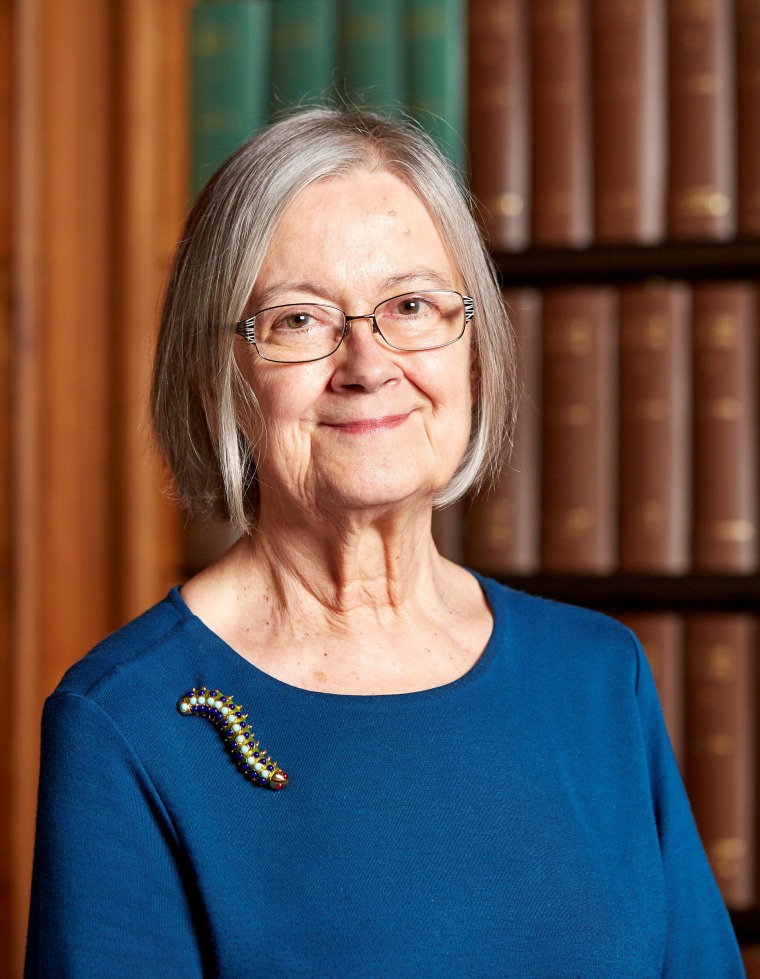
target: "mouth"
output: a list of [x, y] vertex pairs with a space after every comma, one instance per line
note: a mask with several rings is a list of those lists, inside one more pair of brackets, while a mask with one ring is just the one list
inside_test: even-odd
[[405, 413], [369, 418], [342, 421], [328, 422], [327, 426], [337, 431], [350, 435], [364, 435], [381, 433], [401, 426], [409, 416], [410, 412]]

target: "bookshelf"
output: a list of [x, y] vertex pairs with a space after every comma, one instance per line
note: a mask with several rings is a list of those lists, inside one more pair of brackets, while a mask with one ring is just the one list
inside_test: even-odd
[[[504, 289], [532, 288], [539, 291], [560, 286], [605, 285], [616, 287], [647, 282], [682, 281], [690, 286], [702, 282], [760, 282], [760, 238], [733, 239], [728, 241], [661, 242], [655, 245], [593, 245], [581, 248], [527, 248], [520, 251], [493, 251]], [[538, 571], [528, 574], [499, 574], [499, 579], [513, 588], [557, 601], [583, 605], [616, 616], [641, 613], [675, 615], [682, 619], [693, 613], [741, 613], [756, 617], [760, 606], [760, 573], [702, 573], [690, 571], [678, 574], [613, 572], [601, 574], [572, 573], [554, 574]], [[760, 906], [736, 910], [729, 907], [732, 923], [743, 949], [752, 949], [760, 943]], [[755, 649], [755, 657], [760, 659], [760, 649]], [[755, 710], [760, 712], [760, 695]]]
[[688, 612], [697, 608], [719, 612], [756, 612], [760, 603], [760, 575], [741, 575], [689, 574], [676, 576], [615, 573], [603, 576], [567, 574], [552, 575], [538, 573], [533, 575], [500, 575], [501, 580], [518, 589], [559, 601], [581, 604], [604, 610], [637, 611], [647, 610]]
[[553, 285], [583, 283], [609, 283], [618, 284], [644, 281], [648, 279], [683, 279], [691, 281], [722, 279], [760, 279], [760, 238], [722, 242], [670, 242], [654, 245], [595, 245], [580, 249], [528, 249], [517, 252], [493, 251], [504, 286], [529, 286], [544, 287]]
[[[656, 245], [591, 246], [583, 249], [527, 249], [517, 252], [495, 251], [493, 255], [504, 287], [533, 287], [539, 289], [562, 285], [601, 284], [618, 285], [655, 280], [681, 280], [689, 282], [728, 280], [760, 281], [760, 238], [722, 242], [669, 242]], [[710, 574], [688, 573], [679, 575], [614, 573], [602, 576], [574, 574], [553, 575], [540, 572], [528, 575], [502, 575], [503, 580], [514, 587], [560, 601], [582, 602], [593, 607], [624, 610], [668, 609], [686, 612], [699, 606], [718, 611], [757, 611], [760, 607], [760, 574]]]
[[[655, 245], [595, 245], [577, 249], [559, 248], [551, 249], [529, 248], [519, 251], [494, 251], [503, 287], [513, 290], [528, 287], [539, 291], [560, 286], [605, 285], [616, 287], [651, 281], [682, 281], [691, 285], [701, 282], [760, 281], [760, 239], [736, 239], [724, 242], [666, 242]], [[617, 571], [601, 574], [572, 573], [552, 574], [539, 570], [532, 574], [497, 574], [504, 583], [519, 590], [562, 602], [581, 605], [617, 616], [642, 613], [677, 617], [683, 621], [694, 612], [728, 614], [737, 613], [756, 617], [760, 606], [760, 573], [633, 573]], [[732, 923], [743, 950], [750, 956], [760, 941], [760, 908], [756, 900], [754, 906], [737, 911], [729, 906]], [[760, 694], [755, 697], [755, 712], [760, 711]], [[755, 658], [760, 658], [760, 649], [754, 649]], [[459, 524], [466, 522], [466, 517], [458, 517]]]
[[[545, 339], [535, 340], [536, 307], [557, 290], [624, 290], [679, 283], [690, 304], [712, 288], [740, 291], [760, 283], [760, 178], [750, 146], [760, 118], [760, 88], [753, 72], [760, 54], [757, 4], [722, 0], [708, 7], [656, 0], [629, 3], [470, 0], [470, 101], [502, 135], [487, 150], [482, 121], [471, 124], [471, 135], [484, 144], [470, 148], [477, 169], [472, 181], [502, 283], [512, 299], [526, 289], [535, 295], [513, 317], [524, 345], [529, 401], [542, 406], [545, 418], [557, 405], [540, 387], [552, 384]], [[755, 555], [744, 568], [698, 571], [690, 539], [680, 569], [618, 570], [622, 552], [593, 573], [582, 567], [559, 574], [544, 570], [545, 538], [557, 532], [543, 501], [516, 512], [511, 502], [526, 498], [520, 477], [509, 476], [497, 489], [492, 503], [440, 519], [440, 538], [451, 555], [478, 568], [477, 549], [482, 548], [484, 570], [517, 589], [613, 614], [658, 617], [682, 628], [695, 614], [725, 616], [724, 622], [757, 624], [760, 607], [760, 568]], [[682, 485], [682, 519], [696, 520], [690, 497], [696, 486], [703, 492], [707, 466], [692, 463], [705, 444], [693, 434], [705, 403], [678, 392], [671, 375], [669, 407], [687, 414], [680, 432], [689, 440], [689, 459], [670, 472]], [[731, 915], [742, 945], [760, 943], [760, 863], [748, 855], [739, 876], [754, 876], [754, 899]], [[692, 311], [681, 326], [689, 337], [680, 364], [683, 385], [696, 385], [698, 325]], [[542, 438], [555, 440], [546, 457], [556, 463], [556, 440], [566, 437], [533, 419], [528, 427], [539, 448], [527, 453], [527, 466], [541, 468]], [[759, 464], [753, 463], [744, 483], [756, 497], [748, 516], [757, 534]], [[532, 186], [523, 165], [502, 148], [505, 141], [533, 153]], [[760, 438], [760, 406], [754, 405], [747, 420], [750, 459]], [[742, 391], [724, 392], [747, 406], [757, 401], [760, 373]], [[743, 756], [742, 778], [755, 785], [757, 760]], [[622, 390], [617, 390], [602, 407], [620, 418]], [[489, 565], [501, 545], [510, 555], [499, 572]], [[509, 69], [498, 58], [497, 46], [519, 53]], [[621, 455], [600, 478], [618, 482]], [[755, 315], [744, 333], [756, 344], [760, 326]], [[760, 651], [756, 644], [737, 658], [758, 662]], [[529, 471], [527, 481], [539, 497], [542, 479]], [[756, 836], [758, 798], [755, 790], [750, 835]], [[588, 498], [600, 521], [607, 519], [599, 499]], [[653, 467], [663, 462], [663, 440], [648, 464]], [[535, 107], [530, 120], [517, 107], [522, 99]], [[544, 355], [543, 369], [534, 370], [536, 342]], [[694, 650], [678, 647], [681, 671]], [[555, 53], [547, 71], [536, 71], [549, 50]], [[704, 823], [715, 817], [717, 803], [708, 800]], [[734, 470], [706, 478], [732, 480]], [[620, 314], [607, 325], [623, 330]], [[754, 696], [754, 716], [760, 712], [760, 695]], [[511, 214], [503, 204], [516, 201], [520, 204]], [[746, 836], [747, 802], [741, 804]], [[703, 377], [700, 397], [708, 397]]]

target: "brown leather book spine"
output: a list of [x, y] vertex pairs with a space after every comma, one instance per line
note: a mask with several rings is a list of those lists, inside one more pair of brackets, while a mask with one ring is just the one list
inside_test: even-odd
[[736, 6], [737, 30], [737, 140], [738, 174], [737, 200], [738, 204], [738, 229], [740, 234], [746, 236], [760, 236], [760, 130], [760, 2], [756, 0], [737, 0]]
[[532, 0], [530, 7], [532, 167], [533, 205], [532, 223], [533, 241], [537, 246], [585, 246], [591, 241], [593, 230], [592, 199], [592, 168], [589, 13], [587, 0]]
[[466, 560], [469, 565], [489, 574], [502, 575], [524, 575], [534, 573], [539, 568], [540, 484], [540, 420], [539, 416], [541, 355], [540, 324], [540, 293], [527, 289], [504, 290], [504, 298], [516, 336], [520, 355], [518, 372], [520, 380], [520, 399], [514, 438], [514, 448], [493, 489], [483, 492], [472, 501], [466, 521]]
[[620, 621], [634, 632], [641, 644], [653, 675], [668, 733], [677, 761], [683, 771], [684, 761], [684, 651], [683, 620], [681, 616], [671, 612], [626, 613], [619, 616]]
[[742, 959], [746, 974], [746, 979], [760, 979], [760, 943], [747, 944], [743, 942], [740, 947], [741, 951]]
[[741, 614], [701, 614], [687, 617], [685, 631], [686, 786], [701, 838], [724, 899], [731, 909], [744, 909], [753, 905], [757, 894], [754, 877], [756, 837], [755, 767], [757, 639], [755, 617]]
[[627, 572], [684, 573], [690, 563], [690, 404], [690, 295], [688, 287], [680, 283], [631, 285], [620, 290], [620, 402], [619, 557], [620, 569]]
[[670, 238], [720, 240], [732, 237], [736, 230], [735, 173], [734, 21], [732, 0], [668, 0], [668, 110], [669, 114], [668, 229]]
[[499, 250], [519, 250], [528, 244], [530, 211], [529, 188], [529, 97], [527, 0], [470, 0], [468, 10], [469, 38], [468, 42], [469, 68], [468, 98], [469, 150], [471, 169], [470, 190], [480, 206], [482, 221], [492, 248]]
[[615, 568], [617, 547], [616, 508], [617, 465], [617, 351], [616, 292], [606, 287], [595, 286], [558, 288], [545, 291], [543, 307], [542, 440], [542, 567], [548, 572], [606, 574]]
[[464, 520], [465, 506], [462, 501], [458, 501], [446, 507], [434, 510], [432, 520], [432, 532], [437, 549], [441, 555], [457, 563], [462, 563], [464, 559]]
[[663, 239], [665, 230], [665, 148], [666, 142], [665, 109], [665, 0], [592, 0], [592, 62], [593, 66], [595, 233], [597, 241], [605, 243], [651, 243]]
[[241, 534], [229, 522], [221, 517], [211, 517], [206, 519], [189, 518], [184, 522], [182, 539], [183, 565], [183, 573], [187, 578], [197, 574], [222, 557], [239, 538]]
[[693, 506], [692, 549], [694, 571], [748, 573], [758, 568], [758, 406], [757, 402], [758, 352], [757, 296], [755, 288], [742, 282], [698, 284], [693, 291]]

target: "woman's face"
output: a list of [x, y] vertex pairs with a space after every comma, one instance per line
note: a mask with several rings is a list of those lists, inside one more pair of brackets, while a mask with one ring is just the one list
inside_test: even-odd
[[[408, 352], [391, 349], [372, 331], [371, 320], [358, 320], [334, 355], [312, 363], [286, 364], [266, 362], [242, 339], [237, 340], [237, 361], [257, 396], [264, 422], [257, 453], [262, 513], [274, 498], [287, 509], [296, 506], [326, 510], [382, 507], [412, 500], [427, 501], [453, 476], [469, 438], [472, 398], [470, 328], [455, 344], [434, 350]], [[321, 180], [302, 193], [285, 213], [277, 228], [246, 311], [248, 316], [265, 307], [306, 301], [337, 306], [349, 315], [369, 313], [383, 300], [409, 291], [447, 289], [463, 292], [464, 286], [423, 203], [401, 180], [385, 172]]]

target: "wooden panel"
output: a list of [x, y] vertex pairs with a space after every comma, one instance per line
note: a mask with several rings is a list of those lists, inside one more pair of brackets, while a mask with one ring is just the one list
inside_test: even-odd
[[[176, 201], [175, 166], [164, 167], [165, 157], [176, 155], [172, 147], [162, 154], [162, 135], [177, 116], [185, 118], [183, 97], [166, 98], [163, 44], [170, 38], [185, 39], [184, 31], [169, 32], [164, 29], [172, 4], [156, 4], [154, 0], [127, 0], [117, 6], [117, 153], [114, 193], [114, 351], [115, 441], [118, 446], [112, 499], [117, 509], [117, 615], [124, 622], [158, 600], [178, 578], [179, 513], [160, 492], [166, 480], [150, 441], [147, 407], [151, 359], [162, 284], [167, 270], [167, 249], [162, 235], [163, 201]], [[181, 167], [182, 185], [187, 168]], [[174, 211], [171, 223], [180, 216]]]
[[[116, 6], [93, 0], [4, 0], [0, 15], [0, 95], [4, 95], [7, 33], [13, 27], [13, 167], [9, 179], [0, 171], [0, 270], [6, 275], [12, 246], [13, 306], [0, 291], [0, 462], [11, 486], [0, 484], [0, 514], [11, 513], [12, 541], [0, 523], [0, 617], [0, 631], [10, 619], [8, 676], [31, 721], [22, 732], [0, 731], [12, 741], [7, 755], [13, 789], [0, 804], [0, 830], [8, 826], [7, 878], [0, 877], [0, 931], [11, 976], [21, 977], [28, 905], [42, 702], [66, 669], [104, 635], [154, 601], [179, 577], [177, 513], [159, 493], [164, 478], [152, 454], [145, 415], [145, 401], [160, 289], [185, 206], [184, 79], [172, 78], [184, 58], [186, 0], [135, 0]], [[5, 606], [5, 580], [13, 580], [13, 592]], [[0, 118], [0, 151], [9, 127]], [[7, 339], [10, 334], [13, 371], [8, 371]], [[15, 205], [9, 229], [4, 202]], [[8, 373], [15, 388], [7, 395]]]
[[[12, 501], [12, 539], [11, 572], [14, 578], [10, 679], [17, 699], [27, 707], [30, 717], [39, 718], [40, 698], [37, 687], [39, 646], [38, 499], [41, 486], [37, 475], [39, 458], [39, 359], [36, 354], [35, 326], [39, 292], [38, 246], [40, 204], [36, 187], [39, 181], [39, 84], [36, 33], [40, 0], [14, 3], [13, 43], [15, 55], [13, 77], [15, 114], [12, 120], [12, 198], [15, 207], [12, 228], [14, 306], [12, 328], [12, 353], [14, 382], [10, 470]], [[24, 738], [17, 729], [12, 732], [10, 751], [12, 793], [5, 798], [8, 809], [11, 881], [9, 919], [9, 970], [14, 978], [21, 975], [28, 901], [32, 824], [36, 801], [36, 785], [39, 747], [37, 723], [31, 724]]]
[[107, 631], [112, 621], [110, 588], [112, 515], [107, 496], [112, 460], [109, 432], [109, 376], [112, 307], [109, 292], [111, 229], [108, 195], [111, 164], [109, 26], [104, 5], [96, 0], [48, 1], [41, 24], [42, 70], [41, 110], [43, 114], [41, 199], [43, 232], [40, 244], [41, 292], [38, 327], [40, 340], [42, 421], [40, 475], [44, 489], [40, 517], [41, 581], [46, 597], [41, 609], [44, 658], [40, 680], [40, 692], [49, 693], [65, 669]]
[[[11, 643], [11, 541], [10, 502], [11, 368], [10, 364], [11, 298], [10, 282], [11, 270], [11, 175], [10, 171], [11, 135], [11, 51], [12, 11], [9, 3], [5, 2], [0, 5], [0, 671], [5, 678], [10, 676], [12, 648]], [[7, 804], [0, 804], [0, 948], [8, 948], [10, 940], [11, 891], [10, 812]], [[11, 785], [11, 758], [9, 750], [11, 731], [11, 711], [4, 711], [0, 717], [0, 785]]]
[[[23, 109], [17, 119], [20, 154], [15, 175], [21, 200], [16, 227], [19, 254], [18, 291], [19, 313], [14, 332], [14, 359], [18, 365], [13, 455], [15, 552], [18, 588], [15, 612], [14, 674], [30, 717], [38, 718], [43, 700], [70, 664], [107, 630], [112, 620], [110, 586], [110, 517], [106, 487], [110, 465], [108, 421], [109, 292], [110, 230], [107, 202], [110, 163], [109, 28], [104, 6], [94, 0], [43, 1], [18, 7], [20, 43], [19, 98]], [[38, 751], [36, 723], [14, 743], [15, 789], [13, 796], [14, 921], [13, 962], [18, 969], [22, 952], [29, 880]]]

